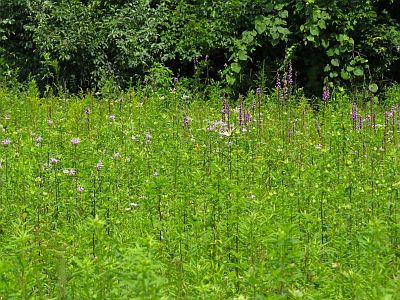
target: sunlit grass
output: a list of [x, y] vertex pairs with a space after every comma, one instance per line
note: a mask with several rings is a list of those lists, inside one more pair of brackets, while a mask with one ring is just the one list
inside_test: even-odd
[[104, 100], [91, 95], [38, 98], [33, 88], [27, 93], [11, 94], [1, 90], [0, 101], [0, 295], [6, 298], [75, 298], [79, 299], [186, 298], [244, 298], [366, 299], [395, 299], [399, 293], [399, 151], [399, 112], [397, 106], [389, 109], [357, 103], [356, 118], [352, 117], [352, 105], [345, 95], [337, 95], [336, 102], [323, 106], [316, 113], [303, 98], [287, 103], [277, 103], [275, 97], [249, 95], [241, 100], [215, 100], [195, 99], [180, 92], [146, 96], [140, 91], [134, 91], [112, 100]]

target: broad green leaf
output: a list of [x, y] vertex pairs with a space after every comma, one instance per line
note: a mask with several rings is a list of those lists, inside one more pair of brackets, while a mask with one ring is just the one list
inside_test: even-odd
[[318, 36], [319, 34], [319, 30], [317, 26], [314, 25], [310, 27], [310, 33], [315, 36]]
[[341, 76], [344, 80], [348, 80], [350, 77], [349, 73], [343, 70], [341, 72]]
[[235, 77], [231, 76], [232, 75], [227, 75], [226, 78], [227, 82], [229, 85], [233, 85], [234, 84], [236, 80]]
[[257, 16], [255, 20], [255, 28], [258, 33], [261, 34], [266, 31], [266, 18], [263, 16]]
[[339, 67], [340, 64], [338, 59], [331, 59], [331, 64], [334, 66]]
[[372, 93], [376, 93], [378, 91], [378, 87], [377, 84], [371, 84], [369, 85], [369, 89]]
[[353, 72], [355, 76], [363, 76], [364, 74], [364, 72], [362, 68], [360, 67], [356, 67], [358, 68], [355, 68]]
[[317, 24], [319, 27], [319, 28], [324, 29], [326, 29], [326, 24], [324, 20], [320, 19]]
[[336, 72], [330, 72], [329, 76], [332, 78], [334, 78], [338, 77], [338, 73]]
[[246, 52], [242, 50], [240, 51], [239, 51], [237, 56], [239, 60], [244, 61], [246, 61], [248, 58], [248, 56]]
[[278, 32], [285, 35], [289, 34], [290, 32], [288, 29], [280, 26], [278, 26], [277, 29]]
[[236, 63], [232, 63], [231, 66], [232, 71], [236, 73], [240, 73], [241, 69], [241, 68], [240, 64], [235, 62]]
[[286, 10], [284, 10], [280, 12], [279, 15], [281, 18], [287, 18], [288, 16], [288, 11]]

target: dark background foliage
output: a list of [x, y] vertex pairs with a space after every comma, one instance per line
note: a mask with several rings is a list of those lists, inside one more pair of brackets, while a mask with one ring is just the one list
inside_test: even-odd
[[260, 84], [272, 87], [277, 70], [283, 70], [291, 59], [297, 73], [296, 81], [308, 91], [319, 94], [324, 81], [354, 86], [376, 82], [382, 84], [400, 79], [400, 5], [398, 1], [386, 0], [236, 0], [229, 1], [215, 0], [198, 1], [160, 0], [105, 1], [98, 0], [0, 0], [0, 59], [1, 77], [17, 77], [22, 81], [32, 76], [43, 89], [47, 85], [66, 88], [71, 91], [101, 88], [105, 80], [111, 79], [121, 87], [140, 81], [156, 66], [161, 64], [171, 69], [175, 76], [186, 77], [201, 84], [217, 80], [237, 91], [244, 91]]

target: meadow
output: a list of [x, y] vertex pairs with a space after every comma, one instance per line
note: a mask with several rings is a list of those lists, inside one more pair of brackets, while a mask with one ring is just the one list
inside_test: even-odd
[[312, 107], [307, 99], [295, 96], [281, 99], [279, 95], [256, 91], [237, 99], [223, 98], [218, 91], [205, 99], [180, 89], [178, 82], [172, 91], [148, 93], [137, 87], [115, 97], [85, 94], [40, 97], [34, 85], [21, 92], [0, 91], [0, 299], [386, 299], [400, 299], [400, 173], [400, 108], [394, 99], [389, 99], [393, 105], [379, 104], [340, 92], [326, 102]]

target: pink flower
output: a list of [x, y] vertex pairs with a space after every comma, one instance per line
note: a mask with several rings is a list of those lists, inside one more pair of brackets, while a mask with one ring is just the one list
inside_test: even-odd
[[9, 139], [4, 139], [6, 140], [2, 140], [1, 143], [3, 146], [7, 146], [11, 144], [11, 140]]
[[73, 145], [77, 145], [81, 142], [79, 138], [74, 138], [72, 139], [71, 140], [71, 144]]

